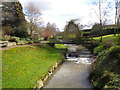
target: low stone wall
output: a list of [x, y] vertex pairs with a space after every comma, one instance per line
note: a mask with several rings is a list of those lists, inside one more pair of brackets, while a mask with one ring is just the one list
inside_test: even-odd
[[38, 88], [43, 88], [49, 77], [51, 77], [55, 70], [56, 69], [60, 66], [59, 65], [63, 63], [64, 61], [64, 59], [60, 61], [55, 63], [51, 68], [51, 69], [48, 70], [48, 74], [43, 77], [43, 78], [38, 80], [36, 86], [34, 87], [35, 89]]
[[15, 42], [9, 42], [8, 41], [7, 46], [14, 46], [18, 44]]
[[19, 45], [24, 45], [28, 43], [26, 42], [21, 41], [17, 43], [15, 42], [4, 41], [0, 41], [0, 47], [6, 47]]
[[0, 41], [0, 47], [6, 47], [8, 43], [8, 41]]

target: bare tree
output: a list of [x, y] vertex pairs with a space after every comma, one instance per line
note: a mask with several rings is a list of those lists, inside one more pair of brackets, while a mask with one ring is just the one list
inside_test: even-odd
[[[97, 11], [96, 9], [94, 9], [97, 16], [99, 20], [100, 25], [99, 29], [100, 27], [99, 31], [100, 29], [102, 33], [102, 31], [103, 27], [102, 29], [103, 25], [107, 24], [108, 21], [110, 21], [108, 17], [112, 14], [110, 13], [111, 7], [111, 2], [110, 2], [106, 0], [95, 0], [97, 1], [93, 1], [93, 5], [96, 7], [94, 8], [98, 7]], [[100, 40], [102, 43], [102, 34], [101, 36], [101, 40]]]
[[25, 10], [27, 18], [29, 22], [30, 36], [34, 35], [33, 34], [33, 31], [35, 31], [35, 29], [41, 25], [41, 19], [40, 15], [41, 17], [41, 12], [38, 7], [37, 7], [31, 2], [29, 2]]
[[119, 0], [115, 0], [115, 24], [116, 28], [114, 30], [114, 35], [116, 35], [116, 32], [119, 32], [117, 31], [119, 27], [120, 17], [120, 1]]
[[56, 35], [57, 31], [57, 28], [55, 23], [51, 24], [48, 22], [42, 34], [42, 35], [44, 38], [46, 40], [51, 37]]

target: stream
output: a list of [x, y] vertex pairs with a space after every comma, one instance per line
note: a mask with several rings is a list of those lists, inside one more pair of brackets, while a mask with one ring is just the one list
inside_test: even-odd
[[92, 55], [89, 50], [88, 50], [84, 47], [83, 46], [71, 45], [67, 45], [68, 47], [68, 51], [66, 55], [66, 59], [64, 63], [61, 65], [59, 67], [55, 72], [51, 78], [49, 78], [48, 82], [46, 84], [43, 89], [46, 88], [91, 88], [92, 90], [92, 85], [89, 80], [88, 78], [90, 69], [91, 69], [91, 64], [93, 60]]

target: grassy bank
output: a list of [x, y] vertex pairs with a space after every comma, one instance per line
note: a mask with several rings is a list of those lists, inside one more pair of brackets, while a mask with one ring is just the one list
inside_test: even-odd
[[[2, 57], [3, 75], [2, 87], [5, 88], [33, 88], [35, 85], [38, 79], [39, 79], [45, 76], [48, 72], [48, 71], [55, 62], [60, 61], [63, 57], [61, 53], [65, 51], [65, 49], [59, 48], [52, 48], [45, 44], [44, 45], [34, 46], [21, 47], [13, 48], [8, 50], [4, 50], [3, 53]], [[58, 46], [60, 45], [56, 45], [56, 47]]]
[[[120, 36], [106, 35], [108, 36], [104, 36], [103, 38], [103, 42], [101, 44], [100, 42], [98, 46], [94, 48], [94, 54], [99, 57], [97, 59], [93, 64], [93, 69], [90, 75], [90, 79], [93, 84], [94, 87], [97, 88], [104, 88], [119, 89], [120, 85], [120, 69], [119, 71], [120, 65]], [[96, 37], [98, 38], [93, 38], [96, 39], [98, 40], [101, 37]]]
[[[120, 35], [116, 34], [116, 35], [115, 37], [112, 33], [111, 35], [108, 35], [102, 36], [102, 43], [100, 44], [108, 42], [111, 43], [118, 45], [120, 45]], [[94, 37], [93, 39], [97, 41], [100, 41], [101, 37]]]

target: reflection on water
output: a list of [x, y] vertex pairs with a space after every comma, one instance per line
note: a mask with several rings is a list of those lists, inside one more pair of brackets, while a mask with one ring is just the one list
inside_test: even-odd
[[90, 67], [91, 67], [90, 65], [92, 61], [92, 59], [90, 53], [89, 54], [83, 53], [76, 54], [79, 56], [77, 58], [73, 56], [69, 56], [69, 54], [68, 56], [69, 52], [66, 56], [67, 60], [60, 66], [50, 80], [48, 80], [47, 84], [43, 87], [46, 88], [92, 88], [92, 86], [88, 79]]

